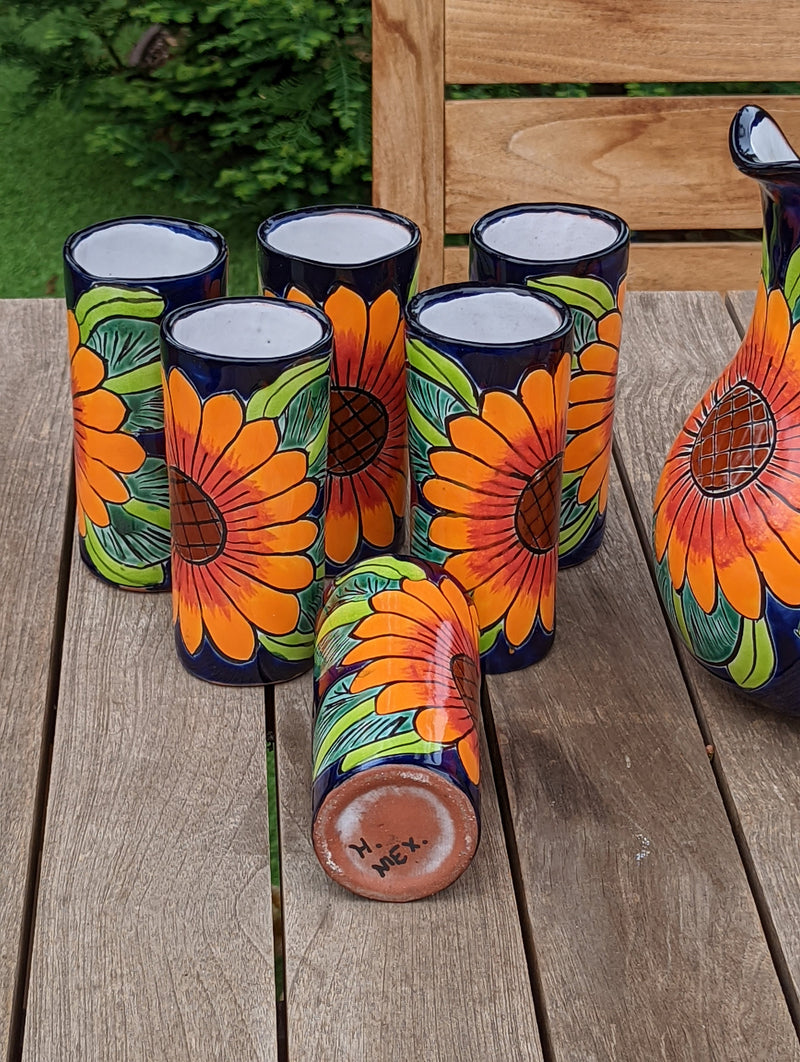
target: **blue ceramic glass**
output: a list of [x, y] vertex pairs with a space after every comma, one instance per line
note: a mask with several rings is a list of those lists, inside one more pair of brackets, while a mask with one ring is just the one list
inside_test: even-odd
[[468, 866], [479, 842], [479, 773], [480, 668], [476, 611], [459, 586], [438, 566], [405, 557], [383, 556], [362, 561], [334, 580], [325, 597], [316, 628], [313, 766], [313, 843], [321, 865], [332, 878], [358, 894], [378, 899], [401, 901], [427, 896], [450, 884]]
[[599, 548], [603, 536], [607, 506], [615, 391], [630, 236], [627, 224], [620, 217], [598, 208], [568, 204], [514, 204], [491, 212], [475, 222], [470, 237], [470, 278], [504, 284], [523, 284], [558, 296], [571, 307], [576, 325], [560, 522], [559, 563], [562, 568], [583, 562]]
[[362, 558], [398, 548], [403, 536], [407, 479], [403, 309], [415, 289], [420, 243], [419, 229], [407, 218], [383, 210], [361, 206], [318, 206], [278, 214], [265, 221], [258, 230], [258, 258], [261, 289], [266, 296], [280, 296], [319, 306], [333, 322], [335, 343], [332, 373], [326, 529], [326, 555], [329, 576]]
[[466, 283], [431, 289], [414, 297], [407, 310], [407, 385], [411, 482], [411, 550], [414, 555], [440, 563], [472, 595], [480, 619], [482, 660], [487, 673], [515, 670], [536, 662], [551, 648], [555, 630], [555, 588], [558, 563], [558, 527], [573, 330], [571, 310], [556, 297], [527, 288]]
[[64, 247], [65, 278], [74, 422], [74, 455], [80, 554], [92, 572], [111, 584], [130, 589], [157, 591], [170, 588], [170, 544], [167, 476], [164, 455], [164, 427], [159, 355], [159, 323], [165, 313], [183, 305], [225, 294], [227, 279], [227, 247], [223, 237], [212, 229], [191, 221], [148, 216], [120, 218], [95, 225], [69, 236]]
[[313, 628], [323, 589], [323, 507], [329, 409], [329, 381], [332, 340], [331, 324], [319, 310], [284, 301], [244, 298], [217, 300], [186, 307], [168, 314], [162, 325], [166, 441], [172, 533], [173, 613], [177, 651], [185, 667], [197, 677], [224, 684], [265, 684], [293, 678], [312, 666]]

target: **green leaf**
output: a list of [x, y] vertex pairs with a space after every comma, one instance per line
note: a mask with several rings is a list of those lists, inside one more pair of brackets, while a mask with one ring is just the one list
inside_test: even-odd
[[397, 755], [408, 754], [430, 754], [438, 751], [443, 747], [441, 743], [432, 743], [417, 737], [416, 732], [399, 734], [398, 736], [376, 741], [354, 750], [344, 757], [342, 764], [342, 770], [346, 772], [372, 759], [381, 759]]
[[[153, 322], [116, 316], [105, 319], [94, 328], [87, 340], [87, 345], [99, 355], [105, 363], [109, 383], [118, 377], [128, 377], [132, 370], [147, 369], [152, 375], [151, 387], [161, 389], [159, 326]], [[108, 389], [114, 390], [116, 385]], [[122, 381], [124, 387], [127, 381]]]
[[484, 654], [490, 650], [496, 642], [503, 628], [504, 621], [501, 620], [491, 628], [481, 631], [479, 642], [479, 653]]
[[775, 666], [775, 654], [766, 618], [762, 618], [756, 621], [744, 618], [741, 643], [733, 660], [728, 665], [728, 671], [735, 683], [741, 688], [747, 690], [755, 690], [766, 684], [774, 674]]
[[126, 395], [124, 399], [127, 410], [122, 426], [123, 430], [130, 434], [163, 430], [164, 423], [163, 402], [163, 394], [160, 385], [157, 389]]
[[400, 581], [405, 578], [418, 581], [426, 578], [425, 572], [413, 562], [401, 560], [393, 557], [383, 556], [362, 561], [350, 569], [345, 578], [364, 573], [375, 575], [390, 580]]
[[599, 495], [595, 495], [584, 507], [575, 501], [579, 515], [568, 523], [564, 524], [564, 509], [562, 509], [562, 522], [559, 535], [558, 553], [560, 558], [577, 547], [590, 529], [599, 510]]
[[792, 255], [787, 266], [784, 284], [784, 293], [791, 313], [794, 308], [800, 293], [800, 248], [797, 248]]
[[353, 743], [342, 740], [357, 723], [372, 716], [375, 708], [375, 694], [360, 698], [350, 693], [348, 688], [347, 696], [336, 699], [330, 696], [331, 690], [324, 697], [315, 721], [314, 733], [315, 745], [313, 756], [313, 774], [315, 778], [332, 763], [349, 751]]
[[[572, 307], [574, 322], [574, 341], [575, 359], [587, 347], [598, 339], [596, 318], [578, 307]], [[573, 361], [573, 368], [576, 366]]]
[[275, 637], [259, 631], [258, 636], [259, 642], [271, 653], [279, 658], [293, 661], [308, 660], [312, 658], [314, 650], [314, 637], [313, 632], [296, 632], [283, 637]]
[[410, 523], [411, 527], [411, 551], [415, 556], [438, 563], [443, 563], [449, 556], [448, 552], [433, 544], [430, 539], [430, 527], [433, 517], [419, 505], [412, 506]]
[[124, 565], [135, 567], [143, 567], [162, 563], [170, 557], [171, 545], [169, 529], [151, 521], [141, 519], [139, 515], [129, 512], [123, 505], [108, 505], [109, 524], [105, 527], [95, 527], [95, 533], [105, 552], [116, 561]]
[[410, 338], [406, 342], [407, 359], [412, 368], [422, 375], [432, 380], [448, 390], [455, 396], [461, 399], [466, 407], [464, 411], [478, 412], [477, 392], [474, 384], [462, 368], [449, 358], [437, 352], [419, 340]]
[[341, 604], [328, 615], [320, 626], [317, 635], [317, 641], [321, 642], [330, 632], [345, 625], [354, 624], [370, 614], [371, 610], [369, 601], [363, 600]]
[[85, 517], [86, 535], [83, 540], [88, 554], [99, 573], [112, 582], [119, 585], [138, 589], [161, 584], [164, 578], [164, 569], [162, 563], [139, 567], [125, 564], [109, 555], [98, 538], [95, 528], [89, 519]]
[[[313, 380], [297, 392], [284, 407], [280, 415], [280, 434], [283, 448], [299, 448], [304, 449], [314, 444], [317, 456], [327, 440], [320, 442], [319, 435], [329, 421], [329, 377], [327, 373], [321, 377]], [[272, 417], [273, 413], [270, 409], [266, 415]]]
[[421, 437], [428, 443], [430, 447], [440, 448], [449, 447], [450, 445], [449, 439], [444, 435], [430, 422], [413, 402], [409, 402], [408, 407], [408, 412], [409, 418], [414, 427]]
[[615, 308], [615, 300], [613, 291], [605, 282], [596, 278], [559, 275], [545, 278], [527, 278], [527, 286], [555, 295], [570, 306], [584, 311], [596, 319]]
[[154, 292], [142, 289], [130, 289], [122, 287], [100, 285], [89, 290], [79, 298], [74, 310], [79, 329], [81, 342], [86, 344], [91, 332], [102, 322], [112, 317], [148, 318], [153, 319], [158, 318], [164, 310], [165, 304], [164, 300]]
[[164, 507], [143, 502], [134, 498], [132, 498], [121, 507], [128, 513], [136, 518], [152, 524], [168, 531], [170, 527], [170, 509]]
[[321, 357], [287, 370], [272, 384], [255, 392], [248, 401], [246, 412], [246, 421], [263, 418], [276, 418], [281, 415], [294, 397], [307, 386], [316, 380], [330, 376], [330, 357]]
[[169, 504], [168, 478], [166, 464], [164, 459], [150, 456], [146, 458], [143, 464], [137, 471], [126, 476], [125, 482], [132, 497], [142, 502], [161, 507], [168, 508]]
[[155, 360], [105, 381], [104, 388], [116, 394], [126, 397], [135, 393], [146, 392], [153, 389], [161, 389], [162, 382], [160, 361]]

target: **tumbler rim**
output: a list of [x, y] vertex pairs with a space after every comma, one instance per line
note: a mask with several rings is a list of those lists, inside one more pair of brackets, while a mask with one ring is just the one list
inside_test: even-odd
[[[92, 280], [110, 285], [133, 285], [144, 286], [177, 282], [203, 276], [217, 268], [228, 256], [227, 240], [219, 231], [203, 223], [179, 217], [149, 214], [116, 216], [72, 232], [65, 241], [63, 251], [65, 261], [71, 270]], [[208, 264], [197, 269], [150, 277], [99, 276], [82, 266], [75, 258], [75, 250], [80, 241], [96, 232], [127, 224], [158, 224], [164, 227], [181, 227], [186, 231], [203, 235], [217, 247], [217, 254]]]
[[[260, 223], [257, 230], [257, 241], [260, 249], [267, 253], [305, 264], [322, 268], [356, 270], [367, 269], [390, 260], [395, 257], [418, 249], [421, 241], [420, 228], [408, 217], [386, 209], [365, 204], [340, 204], [322, 204], [295, 208], [271, 215]], [[342, 262], [332, 263], [313, 258], [292, 254], [274, 247], [267, 242], [267, 233], [291, 219], [310, 215], [335, 214], [340, 212], [353, 212], [375, 217], [398, 224], [410, 234], [410, 241], [400, 249], [359, 262]]]
[[[265, 298], [261, 296], [229, 296], [220, 298], [202, 300], [179, 307], [166, 314], [161, 323], [161, 340], [175, 351], [208, 361], [229, 365], [244, 360], [250, 365], [273, 365], [281, 361], [298, 359], [331, 350], [333, 342], [333, 327], [327, 315], [315, 306], [283, 298]], [[232, 355], [222, 355], [198, 349], [175, 338], [173, 331], [174, 324], [183, 317], [215, 306], [246, 303], [269, 306], [281, 305], [314, 318], [321, 326], [322, 332], [319, 338], [304, 348], [285, 354], [269, 357], [249, 357], [242, 359]]]
[[[412, 337], [419, 334], [420, 338], [442, 342], [467, 350], [486, 352], [488, 350], [504, 352], [521, 350], [534, 344], [542, 344], [554, 342], [568, 335], [574, 324], [574, 316], [571, 308], [565, 301], [550, 293], [532, 289], [520, 284], [500, 284], [482, 281], [462, 281], [434, 287], [420, 292], [410, 300], [406, 309], [406, 325], [411, 327]], [[510, 291], [529, 296], [552, 307], [562, 315], [562, 322], [558, 327], [539, 336], [504, 343], [500, 342], [489, 343], [450, 337], [429, 328], [420, 321], [419, 314], [426, 304], [441, 299], [448, 301], [459, 295], [478, 291], [506, 293]]]
[[[475, 221], [470, 230], [470, 240], [483, 251], [515, 264], [541, 267], [588, 262], [609, 256], [630, 242], [630, 227], [620, 216], [603, 208], [582, 204], [562, 202], [522, 202], [504, 206], [488, 212]], [[485, 241], [484, 232], [489, 225], [509, 216], [522, 213], [538, 213], [543, 214], [560, 212], [603, 220], [614, 226], [618, 233], [617, 237], [605, 247], [599, 250], [578, 255], [567, 255], [554, 259], [541, 259], [530, 257], [521, 257], [497, 250]]]

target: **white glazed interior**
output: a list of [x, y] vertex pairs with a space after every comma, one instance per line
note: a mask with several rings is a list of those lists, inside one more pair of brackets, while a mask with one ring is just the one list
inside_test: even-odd
[[488, 247], [502, 254], [528, 261], [556, 261], [600, 253], [614, 244], [620, 233], [614, 224], [598, 217], [559, 210], [521, 212], [503, 216], [488, 223], [481, 231], [481, 238]]
[[292, 355], [306, 350], [323, 337], [322, 324], [312, 315], [300, 308], [265, 299], [260, 301], [224, 302], [210, 302], [180, 316], [172, 325], [171, 334], [177, 342], [199, 353], [234, 359], [270, 360]]
[[177, 277], [195, 273], [208, 267], [218, 256], [220, 248], [217, 242], [201, 233], [194, 234], [188, 230], [176, 230], [163, 223], [136, 221], [121, 221], [89, 232], [73, 245], [72, 256], [79, 267], [92, 277], [137, 280], [153, 278]]
[[487, 345], [520, 343], [538, 340], [556, 331], [563, 321], [562, 315], [551, 305], [523, 291], [489, 289], [465, 292], [422, 307], [417, 316], [421, 325], [433, 333], [449, 339]]
[[340, 265], [355, 265], [386, 257], [402, 250], [412, 242], [412, 234], [406, 227], [387, 218], [351, 210], [335, 210], [328, 212], [319, 212], [288, 219], [279, 223], [264, 235], [268, 246], [287, 255], [323, 264]]
[[767, 117], [754, 123], [750, 133], [751, 148], [761, 163], [771, 163], [794, 162], [798, 161], [798, 157], [774, 122]]

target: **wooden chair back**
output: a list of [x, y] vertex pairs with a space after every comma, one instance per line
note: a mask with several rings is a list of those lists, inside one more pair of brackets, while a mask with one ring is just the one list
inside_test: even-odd
[[[791, 141], [800, 144], [800, 97], [718, 95], [629, 97], [623, 94], [625, 82], [770, 82], [800, 79], [794, 43], [799, 22], [795, 0], [617, 0], [373, 0], [373, 201], [405, 214], [422, 226], [423, 239], [422, 287], [467, 277], [467, 252], [464, 246], [445, 246], [446, 234], [466, 234], [477, 217], [496, 206], [525, 201], [565, 201], [601, 206], [620, 214], [638, 235], [632, 248], [629, 287], [720, 290], [755, 286], [760, 266], [760, 246], [754, 242], [726, 242], [714, 231], [760, 229], [761, 211], [756, 187], [731, 164], [727, 143], [729, 121], [742, 102], [757, 101], [774, 115]], [[615, 94], [576, 98], [446, 99], [447, 85], [574, 83], [589, 82]], [[700, 230], [705, 239], [686, 242], [663, 234]], [[656, 232], [659, 243], [645, 237]]]

